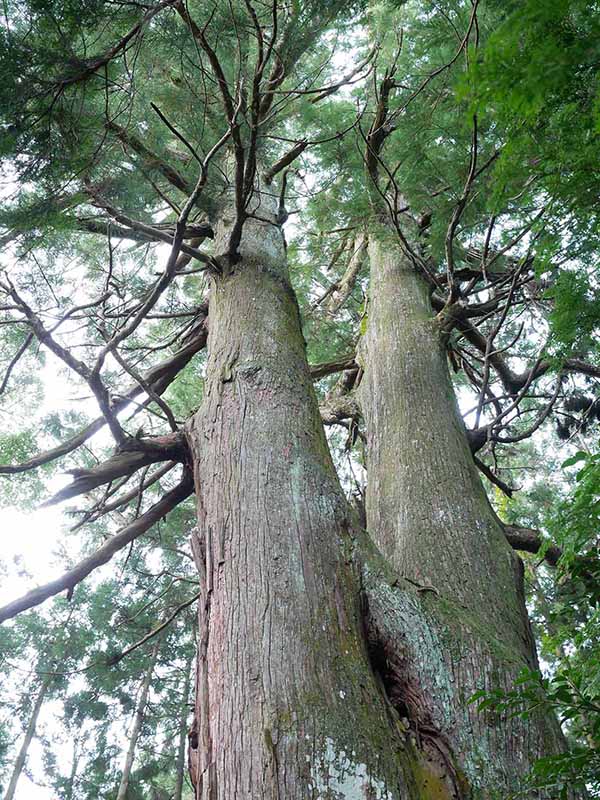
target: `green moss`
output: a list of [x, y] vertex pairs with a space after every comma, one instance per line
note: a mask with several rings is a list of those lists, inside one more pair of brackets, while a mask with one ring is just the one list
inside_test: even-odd
[[423, 607], [428, 615], [436, 620], [439, 634], [445, 646], [459, 658], [461, 654], [461, 633], [470, 635], [480, 643], [489, 653], [495, 659], [506, 665], [522, 666], [522, 661], [511, 642], [506, 640], [505, 633], [499, 624], [495, 629], [493, 615], [481, 615], [466, 607], [440, 596], [427, 594], [422, 597]]
[[435, 774], [434, 770], [421, 761], [417, 761], [415, 765], [415, 778], [418, 791], [418, 796], [419, 800], [452, 800], [454, 794], [446, 780]]

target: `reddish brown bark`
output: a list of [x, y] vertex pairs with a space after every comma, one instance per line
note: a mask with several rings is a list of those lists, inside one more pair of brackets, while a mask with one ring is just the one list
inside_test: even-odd
[[[209, 357], [203, 406], [187, 430], [195, 466], [199, 524], [193, 547], [201, 577], [200, 634], [195, 732], [192, 739], [197, 799], [344, 797], [400, 798], [409, 796], [414, 781], [404, 743], [395, 728], [369, 660], [363, 630], [361, 587], [355, 561], [353, 522], [327, 448], [307, 361], [296, 302], [289, 284], [282, 233], [274, 222], [247, 221], [241, 244], [241, 261], [227, 268], [215, 282], [210, 301]], [[227, 241], [226, 225], [217, 234], [217, 243]], [[270, 213], [263, 199], [261, 218]]]
[[[209, 350], [203, 405], [186, 429], [195, 471], [199, 526], [192, 543], [201, 581], [195, 721], [190, 738], [191, 772], [198, 800], [262, 797], [403, 800], [486, 798], [519, 785], [537, 754], [554, 751], [558, 742], [555, 721], [541, 717], [526, 724], [480, 716], [468, 701], [476, 689], [509, 686], [521, 667], [536, 663], [521, 590], [518, 564], [486, 499], [457, 413], [440, 342], [424, 291], [411, 272], [401, 287], [385, 283], [387, 310], [381, 306], [380, 281], [396, 275], [399, 264], [386, 261], [374, 273], [363, 400], [370, 436], [369, 526], [381, 553], [357, 527], [331, 463], [307, 362], [296, 301], [288, 278], [283, 237], [266, 197], [261, 198], [260, 217], [245, 221], [238, 262], [226, 261], [211, 290]], [[216, 252], [225, 252], [230, 232], [226, 220], [216, 232]]]

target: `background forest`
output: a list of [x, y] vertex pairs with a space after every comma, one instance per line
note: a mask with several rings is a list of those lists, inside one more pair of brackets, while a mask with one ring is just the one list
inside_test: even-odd
[[[0, 214], [0, 497], [4, 508], [32, 512], [45, 503], [62, 502], [64, 529], [51, 560], [57, 576], [95, 553], [117, 532], [143, 521], [143, 533], [87, 578], [61, 585], [0, 627], [0, 794], [7, 800], [31, 797], [28, 776], [48, 799], [175, 800], [193, 797], [186, 764], [197, 646], [196, 603], [200, 591], [189, 540], [195, 521], [194, 499], [159, 508], [148, 526], [144, 521], [166, 491], [177, 492], [180, 466], [177, 451], [94, 483], [97, 467], [113, 457], [114, 437], [170, 436], [201, 405], [205, 365], [206, 296], [210, 282], [210, 203], [224, 191], [230, 163], [207, 160], [221, 137], [216, 83], [203, 71], [204, 87], [195, 72], [203, 59], [174, 10], [159, 14], [170, 3], [68, 0], [4, 0], [0, 14], [0, 148], [3, 204]], [[568, 741], [568, 753], [539, 760], [517, 796], [565, 797], [575, 788], [600, 798], [600, 564], [597, 551], [600, 528], [599, 258], [600, 9], [590, 0], [356, 2], [318, 16], [311, 4], [290, 0], [282, 11], [295, 21], [298, 44], [321, 25], [317, 42], [295, 65], [273, 101], [268, 181], [284, 215], [292, 284], [297, 294], [312, 373], [334, 461], [345, 491], [363, 518], [368, 483], [364, 421], [351, 399], [369, 318], [368, 213], [374, 195], [416, 235], [435, 310], [452, 316], [455, 302], [470, 310], [448, 328], [446, 347], [456, 393], [489, 499], [524, 558], [527, 599], [542, 670], [524, 672], [514, 690], [488, 689], [468, 699], [484, 714], [527, 716], [541, 706], [556, 709]], [[242, 35], [272, 4], [198, 3], [208, 30], [230, 55], [227, 72], [242, 74], [253, 56]], [[31, 565], [18, 555], [0, 564], [3, 603], [32, 589]], [[184, 212], [188, 229], [176, 273], [160, 277]], [[197, 163], [213, 163], [203, 202], [188, 209]], [[2, 538], [19, 541], [20, 531], [2, 524]], [[102, 372], [90, 368], [103, 352]], [[166, 378], [165, 366], [182, 360]]]

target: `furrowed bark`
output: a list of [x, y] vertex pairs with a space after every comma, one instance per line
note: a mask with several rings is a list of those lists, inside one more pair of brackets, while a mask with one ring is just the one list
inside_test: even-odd
[[[240, 246], [240, 261], [215, 278], [210, 303], [209, 351], [203, 405], [186, 430], [194, 458], [198, 507], [198, 532], [192, 541], [202, 587], [199, 605], [199, 647], [195, 718], [190, 737], [190, 769], [198, 800], [336, 798], [390, 800], [417, 796], [410, 742], [396, 726], [369, 660], [364, 636], [360, 578], [354, 563], [354, 526], [329, 455], [307, 361], [297, 305], [289, 283], [282, 232], [267, 198], [261, 197], [260, 218], [246, 220]], [[216, 231], [217, 252], [227, 252], [230, 232], [226, 221]]]
[[504, 797], [521, 785], [534, 759], [560, 750], [560, 736], [555, 719], [533, 715], [526, 721], [480, 713], [467, 701], [476, 691], [511, 687], [521, 667], [536, 668], [537, 660], [524, 602], [521, 563], [509, 546], [502, 526], [491, 507], [475, 468], [450, 381], [441, 333], [431, 311], [427, 287], [392, 241], [370, 237], [371, 282], [368, 327], [361, 353], [365, 373], [359, 392], [367, 430], [369, 489], [367, 496], [367, 527], [393, 574], [408, 579], [416, 588], [421, 601], [409, 611], [404, 596], [399, 599], [389, 578], [380, 580], [367, 561], [365, 576], [372, 646], [378, 651], [390, 700], [419, 740], [427, 768], [428, 786], [438, 785], [438, 794], [424, 793], [428, 797]]

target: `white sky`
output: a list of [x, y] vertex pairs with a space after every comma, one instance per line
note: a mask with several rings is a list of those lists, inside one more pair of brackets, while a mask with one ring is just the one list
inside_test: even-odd
[[[14, 508], [0, 509], [1, 557], [3, 563], [14, 565], [13, 574], [0, 585], [0, 605], [4, 604], [24, 593], [23, 580], [18, 577], [16, 564], [13, 559], [18, 558], [22, 567], [32, 574], [31, 585], [44, 583], [56, 576], [60, 570], [53, 555], [60, 541], [63, 522], [62, 511], [58, 508], [47, 508], [31, 513], [24, 513]], [[48, 788], [36, 785], [22, 772], [15, 796], [16, 800], [59, 800], [56, 794]], [[35, 738], [31, 745], [26, 766], [36, 776], [43, 777], [42, 746]], [[39, 729], [52, 728], [52, 709], [46, 708], [41, 711]]]
[[[0, 508], [0, 560], [8, 569], [8, 575], [2, 577], [0, 584], [0, 606], [15, 599], [33, 587], [45, 583], [61, 574], [65, 569], [56, 555], [61, 543], [64, 529], [73, 523], [64, 514], [65, 504], [25, 512], [13, 506]], [[72, 405], [70, 398], [70, 388], [63, 381], [57, 380], [57, 365], [50, 354], [43, 374], [44, 400], [41, 413], [45, 414], [54, 409]], [[14, 800], [60, 800], [50, 788], [35, 784], [22, 772]], [[29, 751], [26, 767], [37, 780], [43, 780], [42, 744], [34, 738]], [[41, 710], [38, 729], [52, 731], [56, 711], [50, 702]], [[63, 474], [50, 483], [51, 490], [56, 491], [71, 479]], [[65, 758], [60, 770], [65, 774], [70, 764], [71, 754], [68, 747], [60, 754]], [[18, 476], [0, 476], [0, 480], [19, 480]], [[29, 573], [30, 577], [23, 577], [22, 572]]]

